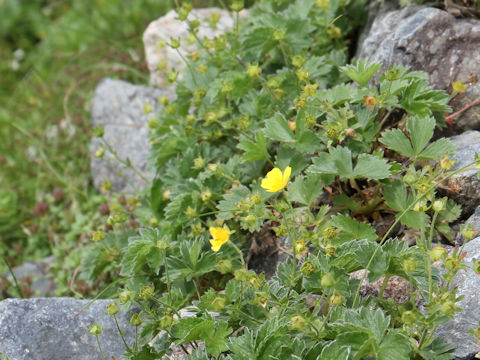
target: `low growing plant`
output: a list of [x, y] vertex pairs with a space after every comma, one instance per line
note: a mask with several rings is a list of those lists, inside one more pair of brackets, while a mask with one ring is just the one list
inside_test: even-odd
[[[448, 139], [432, 140], [435, 128], [445, 126], [444, 114], [449, 112], [449, 96], [428, 86], [426, 74], [397, 66], [379, 74], [380, 65], [358, 62], [346, 66], [346, 36], [354, 27], [354, 16], [363, 3], [345, 1], [301, 0], [293, 2], [261, 0], [231, 32], [211, 40], [197, 38], [199, 50], [190, 55], [181, 81], [176, 84], [177, 99], [161, 99], [165, 105], [157, 120], [152, 122], [152, 157], [158, 172], [151, 189], [151, 206], [156, 216], [138, 234], [124, 239], [125, 245], [111, 263], [123, 285], [117, 302], [127, 308], [135, 305], [142, 311], [130, 321], [140, 330], [136, 344], [127, 346], [127, 358], [156, 359], [171, 352], [171, 345], [181, 346], [189, 359], [451, 359], [451, 346], [434, 336], [437, 328], [453, 317], [460, 299], [451, 283], [456, 273], [462, 268], [463, 250], [458, 248], [449, 254], [441, 245], [432, 246], [438, 234], [451, 241], [454, 237], [449, 225], [460, 216], [461, 208], [454, 201], [439, 195], [436, 189], [462, 170], [480, 168], [479, 157], [465, 168], [452, 170], [454, 146]], [[260, 235], [274, 243], [287, 239], [287, 260], [279, 265], [276, 274], [270, 279], [249, 269], [249, 259]], [[406, 301], [400, 303], [382, 297], [392, 276], [401, 277], [409, 287]], [[364, 282], [382, 281], [377, 297], [362, 293]], [[407, 229], [416, 235], [414, 247], [399, 239]], [[240, 2], [235, 2], [234, 13], [241, 10]], [[188, 22], [195, 37], [195, 22]], [[173, 82], [177, 71], [167, 74]], [[475, 234], [465, 231], [467, 241]], [[179, 11], [191, 11], [186, 4]]]

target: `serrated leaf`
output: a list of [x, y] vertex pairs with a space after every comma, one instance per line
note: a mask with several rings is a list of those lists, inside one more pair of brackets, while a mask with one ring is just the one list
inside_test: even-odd
[[411, 359], [411, 345], [407, 337], [403, 335], [398, 331], [392, 330], [384, 336], [377, 351], [376, 359], [381, 360], [407, 360]]
[[377, 236], [374, 228], [369, 225], [370, 224], [360, 222], [348, 216], [342, 215], [336, 215], [332, 217], [332, 221], [334, 226], [340, 229], [345, 233], [349, 235], [347, 240], [359, 239], [366, 239], [372, 241], [376, 240]]
[[257, 160], [268, 159], [269, 155], [267, 150], [267, 146], [264, 134], [259, 130], [256, 134], [256, 142], [253, 142], [247, 139], [242, 139], [236, 147], [240, 149], [245, 151], [243, 158], [246, 161], [253, 161]]
[[381, 65], [380, 63], [374, 63], [368, 66], [364, 60], [359, 60], [356, 65], [348, 65], [341, 67], [339, 69], [351, 79], [356, 82], [362, 87], [366, 87], [371, 79], [379, 69]]
[[364, 178], [376, 180], [382, 179], [386, 178], [390, 176], [390, 167], [385, 159], [380, 158], [369, 154], [362, 154], [358, 156], [356, 165], [353, 173], [355, 178]]
[[416, 116], [410, 117], [407, 121], [407, 129], [409, 133], [411, 141], [415, 156], [419, 155], [431, 139], [432, 138], [435, 126], [435, 120], [429, 116], [421, 118]]
[[317, 360], [348, 360], [351, 352], [349, 347], [344, 345], [340, 345], [337, 341], [333, 341], [323, 348], [321, 353]]
[[329, 174], [339, 176], [341, 180], [356, 178], [365, 178], [377, 180], [390, 176], [389, 166], [385, 160], [375, 156], [367, 154], [361, 154], [358, 158], [355, 168], [353, 170], [352, 153], [348, 148], [338, 146], [335, 148], [331, 148], [329, 153], [320, 153], [317, 157], [313, 159], [313, 164], [308, 169], [309, 173]]
[[414, 157], [415, 154], [410, 142], [406, 135], [399, 129], [388, 130], [383, 132], [382, 137], [378, 140], [390, 149], [395, 151], [401, 155], [407, 157]]
[[224, 199], [219, 202], [217, 207], [219, 211], [219, 219], [227, 220], [233, 217], [233, 213], [236, 209], [236, 204], [240, 201], [244, 201], [250, 194], [250, 190], [244, 186], [240, 186], [232, 190], [230, 194], [225, 194]]
[[444, 158], [448, 155], [454, 155], [456, 152], [456, 146], [452, 141], [448, 139], [443, 138], [434, 142], [421, 152], [418, 157], [419, 159], [432, 160], [438, 160]]
[[265, 135], [269, 138], [273, 140], [288, 142], [295, 142], [295, 136], [290, 128], [286, 119], [280, 114], [277, 114], [272, 117], [266, 120]]
[[288, 190], [288, 197], [290, 201], [297, 202], [309, 206], [314, 202], [323, 191], [324, 182], [322, 176], [317, 174], [312, 174], [306, 178], [299, 176], [296, 177], [294, 182], [289, 185]]

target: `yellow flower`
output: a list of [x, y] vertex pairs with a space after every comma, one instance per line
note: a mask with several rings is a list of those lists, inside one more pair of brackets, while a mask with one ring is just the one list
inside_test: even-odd
[[261, 183], [261, 187], [267, 190], [267, 192], [277, 192], [283, 189], [287, 184], [289, 180], [291, 173], [291, 167], [287, 166], [282, 175], [280, 168], [275, 168], [268, 172], [266, 176]]
[[451, 84], [454, 91], [454, 92], [458, 93], [462, 93], [465, 92], [465, 91], [468, 86], [468, 85], [464, 83], [461, 79], [457, 79], [457, 81], [456, 82], [452, 82]]
[[230, 234], [230, 230], [228, 227], [224, 226], [223, 228], [219, 227], [211, 227], [210, 226], [209, 231], [213, 239], [209, 239], [212, 246], [212, 250], [215, 252], [218, 252], [222, 245], [226, 243], [229, 239]]

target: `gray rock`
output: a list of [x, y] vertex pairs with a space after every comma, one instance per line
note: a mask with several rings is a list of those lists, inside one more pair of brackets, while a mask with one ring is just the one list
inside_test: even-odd
[[[113, 300], [97, 300], [76, 316], [89, 302], [89, 300], [78, 300], [70, 298], [37, 298], [33, 299], [8, 299], [0, 302], [0, 351], [11, 360], [63, 360], [67, 359], [84, 360], [101, 359], [95, 336], [87, 332], [93, 323], [103, 324], [103, 331], [99, 336], [101, 345], [106, 359], [110, 359], [114, 356], [119, 359], [124, 352], [125, 348], [117, 329], [112, 316], [105, 314], [106, 307]], [[135, 336], [135, 328], [128, 323], [130, 315], [121, 311], [116, 315], [127, 342], [131, 346]]]
[[478, 296], [480, 289], [480, 276], [475, 273], [471, 268], [473, 263], [473, 259], [480, 258], [480, 236], [464, 245], [464, 251], [468, 253], [463, 262], [467, 265], [467, 270], [461, 270], [454, 279], [453, 284], [458, 289], [457, 296], [465, 296], [464, 299], [457, 303], [458, 307], [462, 308], [462, 312], [456, 314], [454, 319], [445, 325], [441, 326], [437, 331], [436, 335], [442, 337], [450, 343], [456, 345], [453, 355], [457, 358], [473, 359], [473, 355], [480, 351], [474, 344], [479, 343], [473, 334], [468, 333], [468, 329], [477, 329], [480, 318], [480, 296]]
[[[472, 169], [458, 174], [449, 179], [447, 195], [462, 205], [462, 214], [468, 216], [473, 213], [476, 208], [480, 205], [480, 181], [477, 176], [478, 170]], [[456, 161], [451, 170], [457, 170], [467, 165], [475, 159], [475, 153], [480, 153], [480, 131], [470, 130], [459, 135], [449, 138], [457, 146], [457, 151], [456, 155], [450, 157]]]
[[[476, 19], [457, 19], [446, 11], [435, 8], [417, 5], [410, 5], [402, 9], [388, 12], [380, 11], [369, 30], [368, 35], [363, 37], [358, 46], [356, 56], [370, 62], [382, 62], [382, 71], [387, 69], [391, 65], [403, 65], [413, 69], [428, 72], [430, 84], [435, 88], [451, 91], [451, 83], [459, 79], [467, 83], [470, 74], [480, 74], [480, 21]], [[478, 106], [458, 117], [454, 123], [459, 132], [467, 130], [480, 128], [480, 121], [476, 116]], [[480, 91], [477, 86], [473, 86], [468, 92], [457, 101], [452, 102], [454, 111], [459, 110], [474, 99]]]
[[[197, 50], [197, 45], [195, 39], [190, 39], [189, 29], [186, 22], [178, 20], [176, 12], [172, 9], [169, 13], [150, 23], [143, 35], [143, 40], [148, 67], [151, 74], [150, 80], [152, 84], [159, 85], [163, 85], [167, 83], [166, 73], [173, 69], [179, 71], [185, 67], [185, 63], [179, 53], [186, 58], [190, 52]], [[207, 38], [211, 39], [225, 33], [233, 28], [234, 24], [234, 20], [228, 11], [217, 8], [208, 8], [204, 9], [193, 9], [190, 13], [188, 19], [191, 21], [195, 19], [199, 20], [201, 24], [197, 29], [198, 30], [197, 37], [201, 39]], [[167, 45], [160, 48], [159, 44], [164, 43], [169, 44], [172, 38], [180, 41], [182, 45], [178, 48], [178, 52]], [[219, 14], [220, 18], [214, 29], [209, 24], [209, 20], [212, 14]], [[240, 17], [244, 16], [249, 13], [245, 10], [240, 13]], [[159, 64], [166, 64], [166, 69], [159, 69]]]
[[[57, 288], [55, 283], [52, 278], [50, 272], [50, 267], [55, 260], [55, 256], [48, 256], [50, 257], [31, 262], [26, 262], [21, 265], [14, 268], [13, 272], [20, 286], [27, 285], [29, 292], [28, 294], [23, 294], [29, 297], [39, 297], [52, 296]], [[10, 273], [6, 272], [3, 276], [5, 278], [11, 283], [13, 283], [13, 279]], [[8, 295], [0, 293], [5, 298]]]
[[[92, 102], [92, 123], [94, 127], [101, 125], [106, 129], [103, 139], [93, 138], [91, 144], [91, 169], [94, 185], [98, 189], [104, 180], [112, 181], [112, 190], [126, 192], [135, 191], [143, 188], [148, 183], [144, 180], [151, 180], [155, 174], [147, 169], [147, 162], [150, 146], [148, 136], [149, 132], [148, 120], [158, 108], [158, 96], [174, 96], [173, 91], [169, 89], [149, 88], [151, 87], [133, 85], [124, 81], [109, 79], [104, 79], [97, 86]], [[102, 145], [104, 141], [109, 145], [121, 160], [125, 161], [129, 160], [134, 167], [143, 175], [144, 179], [138, 175], [135, 171], [119, 163], [105, 145], [105, 156], [99, 159], [94, 156], [94, 151]], [[145, 114], [145, 107], [148, 103], [152, 106], [153, 112], [149, 114]]]

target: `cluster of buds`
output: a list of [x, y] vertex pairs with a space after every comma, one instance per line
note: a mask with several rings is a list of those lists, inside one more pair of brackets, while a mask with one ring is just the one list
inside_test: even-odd
[[180, 7], [176, 9], [177, 17], [177, 19], [183, 21], [187, 20], [188, 16], [192, 10], [192, 5], [188, 3], [183, 3]]

